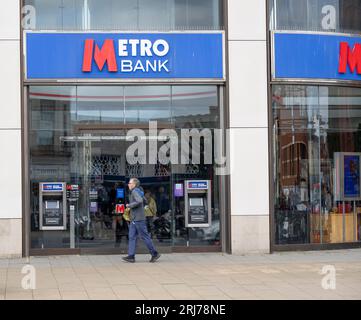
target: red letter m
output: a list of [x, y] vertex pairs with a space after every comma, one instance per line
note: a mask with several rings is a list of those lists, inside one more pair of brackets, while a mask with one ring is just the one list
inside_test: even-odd
[[351, 73], [354, 73], [355, 69], [357, 70], [357, 74], [361, 74], [361, 44], [359, 43], [355, 44], [355, 45], [352, 50], [346, 42], [341, 42], [340, 47], [339, 68], [339, 73], [346, 73], [347, 69], [347, 65], [349, 66]]
[[94, 53], [94, 60], [100, 71], [102, 71], [105, 64], [107, 62], [109, 72], [117, 72], [118, 70], [116, 59], [116, 57], [113, 40], [109, 39], [106, 39], [101, 49], [100, 50], [97, 44], [94, 51], [94, 39], [87, 39], [85, 42], [82, 72], [92, 72], [92, 67], [93, 51]]

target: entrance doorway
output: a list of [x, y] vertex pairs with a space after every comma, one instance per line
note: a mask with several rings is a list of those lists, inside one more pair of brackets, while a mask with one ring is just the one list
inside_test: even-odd
[[[164, 166], [160, 164], [129, 164], [127, 157], [127, 150], [133, 142], [128, 141], [125, 127], [109, 129], [103, 128], [82, 127], [77, 129], [77, 135], [66, 139], [66, 142], [74, 145], [73, 168], [72, 184], [79, 185], [79, 198], [76, 202], [75, 229], [74, 235], [80, 249], [86, 252], [102, 253], [106, 251], [126, 252], [128, 245], [128, 223], [124, 218], [124, 209], [129, 200], [129, 192], [127, 185], [132, 176], [140, 179], [142, 188], [151, 205], [145, 209], [148, 230], [157, 246], [161, 252], [169, 251], [172, 244], [171, 166]], [[147, 252], [145, 246], [140, 242], [139, 252]], [[148, 140], [153, 138], [148, 136]]]

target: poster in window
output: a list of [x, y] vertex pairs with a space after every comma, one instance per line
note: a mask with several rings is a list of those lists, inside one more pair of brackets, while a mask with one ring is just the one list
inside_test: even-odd
[[177, 197], [183, 197], [184, 194], [183, 185], [182, 183], [176, 183], [174, 187], [174, 196]]
[[360, 157], [357, 155], [344, 155], [344, 197], [347, 198], [359, 198], [360, 196]]
[[125, 195], [124, 188], [117, 188], [116, 191], [116, 198], [119, 199], [124, 199], [124, 193]]

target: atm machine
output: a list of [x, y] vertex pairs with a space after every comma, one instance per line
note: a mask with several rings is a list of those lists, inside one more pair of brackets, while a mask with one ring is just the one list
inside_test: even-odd
[[185, 227], [189, 227], [196, 228], [196, 227], [203, 228], [210, 227], [212, 218], [211, 213], [211, 180], [186, 180], [185, 183]]
[[66, 183], [62, 182], [48, 183], [39, 183], [39, 216], [40, 220], [39, 229], [42, 230], [67, 230], [67, 214]]

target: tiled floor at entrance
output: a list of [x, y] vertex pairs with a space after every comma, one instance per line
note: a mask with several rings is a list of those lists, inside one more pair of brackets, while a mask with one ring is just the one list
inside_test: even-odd
[[[120, 256], [68, 256], [34, 257], [30, 258], [30, 264], [36, 268], [36, 290], [24, 290], [21, 285], [25, 275], [21, 273], [23, 267], [27, 264], [25, 259], [0, 259], [0, 300], [27, 299], [64, 299], [68, 300], [81, 299], [119, 299], [123, 300], [136, 299], [185, 299], [206, 300], [219, 299], [223, 300], [236, 299], [361, 299], [361, 249], [352, 250], [290, 253], [278, 253], [270, 255], [254, 255], [240, 256], [220, 254], [163, 254], [159, 262], [152, 264], [148, 263], [149, 257], [145, 255], [138, 255], [136, 264], [123, 263]], [[322, 281], [326, 275], [321, 273], [324, 266], [334, 266], [336, 271], [336, 290], [322, 288]]]

